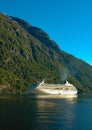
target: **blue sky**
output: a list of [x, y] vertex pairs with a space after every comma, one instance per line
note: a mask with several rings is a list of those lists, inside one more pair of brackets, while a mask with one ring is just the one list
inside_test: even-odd
[[15, 16], [23, 19], [27, 21], [34, 26], [37, 26], [42, 29], [49, 34], [50, 38], [55, 41], [59, 45], [61, 49], [75, 56], [84, 60], [90, 64], [92, 65], [92, 0], [14, 0], [0, 0], [0, 11], [5, 13], [11, 16]]

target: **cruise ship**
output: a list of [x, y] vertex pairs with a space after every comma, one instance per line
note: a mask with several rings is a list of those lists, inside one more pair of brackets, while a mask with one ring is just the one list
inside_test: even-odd
[[72, 84], [70, 84], [67, 80], [65, 84], [50, 84], [46, 83], [43, 81], [37, 85], [35, 89], [48, 94], [53, 94], [66, 95], [76, 95], [77, 94], [77, 90], [75, 86]]

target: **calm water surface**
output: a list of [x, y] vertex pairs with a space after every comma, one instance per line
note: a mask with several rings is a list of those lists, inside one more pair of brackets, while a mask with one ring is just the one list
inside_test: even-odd
[[73, 98], [65, 99], [53, 96], [45, 95], [22, 95], [23, 96], [16, 95], [12, 96], [0, 96], [0, 130], [92, 130], [92, 96], [78, 96], [77, 98]]

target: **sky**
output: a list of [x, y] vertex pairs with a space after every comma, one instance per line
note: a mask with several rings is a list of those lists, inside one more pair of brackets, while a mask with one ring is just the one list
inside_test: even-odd
[[8, 14], [9, 16], [13, 16], [24, 19], [25, 20], [32, 25], [40, 28], [46, 32], [47, 32], [51, 39], [55, 41], [59, 46], [61, 49], [78, 58], [82, 59], [91, 65], [92, 65], [92, 20], [92, 0], [0, 0], [0, 12], [2, 12]]

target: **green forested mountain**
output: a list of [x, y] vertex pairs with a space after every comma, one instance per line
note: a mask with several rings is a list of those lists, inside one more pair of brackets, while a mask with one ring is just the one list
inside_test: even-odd
[[92, 66], [91, 66], [82, 60], [79, 59], [67, 53], [60, 49], [56, 43], [49, 38], [48, 34], [43, 31], [44, 30], [37, 28], [39, 27], [34, 27], [23, 20], [14, 17], [10, 17], [2, 13], [0, 13], [0, 93], [20, 93], [22, 92], [32, 84], [38, 81], [41, 82], [45, 78], [45, 82], [54, 83], [61, 83], [65, 81], [66, 79], [68, 80], [76, 86], [80, 93], [81, 92], [92, 92]]

